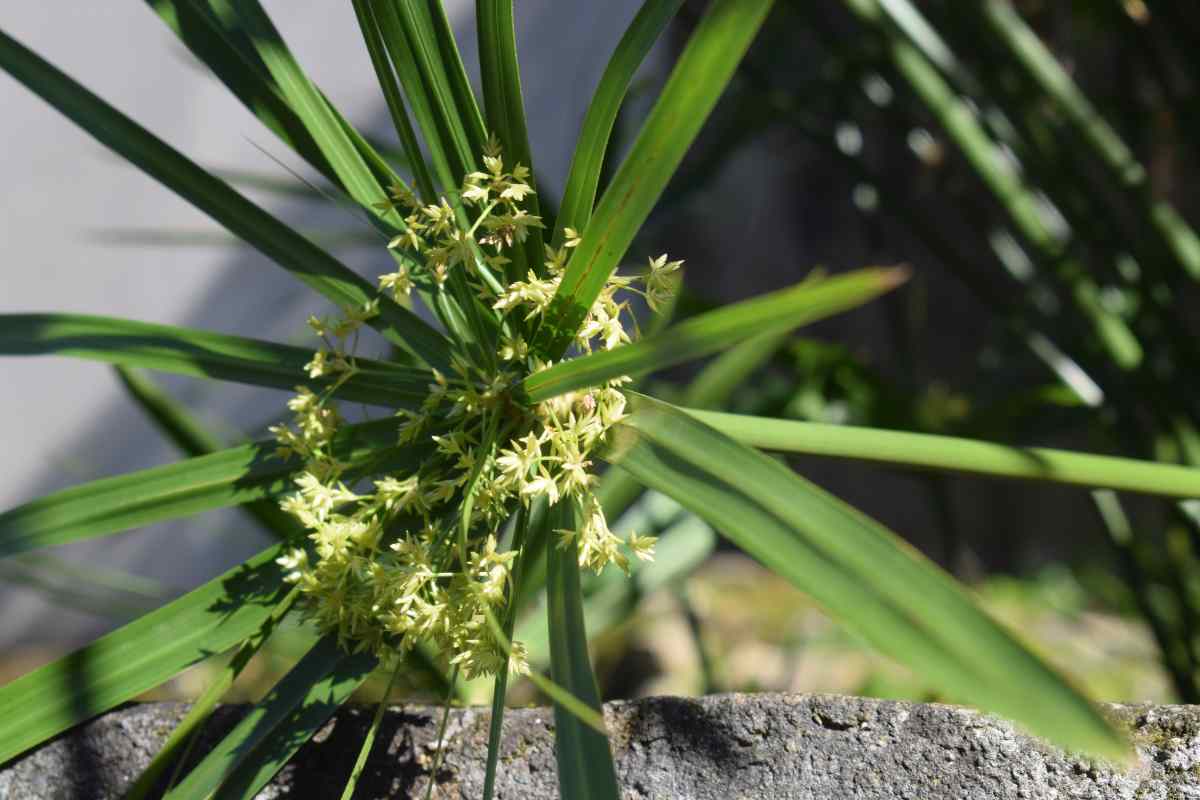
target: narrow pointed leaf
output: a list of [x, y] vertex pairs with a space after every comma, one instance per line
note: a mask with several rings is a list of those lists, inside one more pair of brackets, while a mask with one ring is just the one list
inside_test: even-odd
[[1180, 498], [1200, 498], [1200, 469], [1190, 467], [1044, 448], [1025, 448], [956, 437], [758, 417], [710, 411], [680, 409], [738, 442], [767, 450], [849, 458], [923, 468], [1136, 492]]
[[[513, 541], [510, 549], [517, 553], [513, 569], [511, 583], [512, 587], [502, 623], [503, 633], [507, 641], [511, 643], [519, 602], [528, 579], [528, 571], [525, 567], [530, 553], [525, 544], [529, 539], [530, 511], [522, 505], [517, 512]], [[509, 676], [509, 669], [502, 669], [494, 678], [493, 694], [482, 799], [492, 800], [497, 771]], [[539, 524], [545, 525], [544, 514]]]
[[[197, 457], [214, 453], [224, 449], [224, 445], [195, 419], [186, 408], [147, 378], [134, 371], [118, 366], [116, 370], [121, 381], [132, 398], [171, 441], [188, 457]], [[282, 542], [302, 535], [303, 529], [295, 518], [281, 509], [276, 502], [264, 499], [243, 504], [240, 509], [253, 519], [269, 534]]]
[[562, 245], [566, 226], [582, 232], [590, 219], [609, 141], [622, 103], [634, 76], [652, 47], [682, 4], [683, 0], [646, 0], [616, 47], [594, 93], [583, 122], [572, 159], [563, 196], [557, 216], [553, 244], [556, 248]]
[[[367, 0], [374, 14], [380, 34], [414, 118], [423, 135], [424, 141], [429, 152], [431, 165], [439, 183], [447, 191], [459, 188], [453, 163], [454, 147], [441, 132], [436, 111], [412, 48], [396, 3], [391, 0]], [[436, 198], [434, 186], [419, 185], [424, 202], [434, 202]]]
[[233, 656], [220, 670], [198, 698], [194, 700], [186, 715], [181, 719], [157, 753], [125, 795], [123, 800], [144, 800], [155, 787], [167, 768], [186, 755], [199, 732], [211, 716], [213, 710], [245, 667], [264, 645], [279, 622], [291, 609], [299, 594], [298, 590], [292, 589], [276, 606], [262, 624], [241, 646]]
[[621, 259], [692, 143], [724, 89], [771, 7], [771, 0], [717, 0], [711, 4], [688, 43], [631, 150], [606, 191], [573, 254], [538, 336], [542, 351], [560, 358], [606, 281]]
[[198, 421], [184, 405], [173, 398], [140, 372], [118, 365], [114, 369], [127, 394], [164, 436], [186, 457], [205, 455], [224, 449], [224, 444]]
[[[0, 67], [107, 146], [201, 210], [315, 290], [341, 306], [360, 307], [378, 296], [373, 286], [344, 265], [112, 107], [10, 37], [0, 31]], [[413, 313], [382, 296], [379, 315], [368, 322], [386, 337], [437, 368], [449, 369], [450, 353], [448, 340]]]
[[[147, 2], [197, 58], [203, 62], [249, 110], [314, 168], [335, 184], [347, 189], [285, 94], [260, 56], [244, 22], [228, 0], [147, 0]], [[359, 155], [369, 166], [375, 178], [384, 183], [396, 182], [397, 176], [375, 146], [357, 132], [341, 114], [322, 96], [331, 113]], [[276, 35], [273, 43], [282, 48], [282, 40]]]
[[404, 103], [392, 64], [386, 50], [377, 19], [368, 0], [352, 0], [356, 17], [397, 134], [400, 138], [405, 158], [411, 166], [420, 197], [432, 198], [435, 193], [431, 176]]
[[282, 568], [273, 562], [283, 550], [279, 544], [174, 601], [134, 621], [67, 656], [0, 687], [0, 763], [69, 728], [153, 688], [194, 663], [232, 647], [258, 630], [286, 592]]
[[[289, 105], [293, 109], [350, 196], [371, 214], [376, 213], [374, 204], [388, 200], [385, 191], [356, 147], [341, 119], [305, 74], [285, 44], [265, 11], [256, 0], [236, 0], [235, 6], [252, 44]], [[394, 226], [400, 222], [397, 211], [390, 209], [377, 213]]]
[[429, 0], [426, 5], [427, 9], [424, 13], [425, 25], [432, 32], [440, 62], [471, 151], [472, 159], [477, 158], [488, 138], [488, 132], [462, 58], [443, 0]]
[[337, 176], [300, 120], [274, 84], [261, 61], [253, 57], [253, 49], [239, 49], [231, 40], [228, 31], [204, 0], [146, 0], [146, 2], [192, 53], [210, 69], [222, 82], [260, 121], [327, 178], [336, 182]]
[[696, 419], [649, 398], [637, 396], [634, 415], [619, 430], [611, 458], [644, 484], [676, 499], [760, 561], [807, 592], [843, 624], [886, 653], [914, 668], [950, 696], [1011, 718], [1063, 746], [1105, 756], [1126, 758], [1127, 746], [1086, 699], [974, 605], [952, 579], [878, 523], [796, 475], [788, 467], [721, 434]]
[[[534, 169], [528, 135], [515, 36], [513, 0], [479, 0], [476, 4], [476, 12], [481, 74], [488, 128], [499, 138], [508, 168], [518, 164]], [[539, 228], [533, 228], [523, 244], [513, 250], [513, 261], [509, 269], [510, 277], [525, 276], [530, 268], [539, 270], [544, 258], [543, 231]], [[525, 208], [530, 214], [540, 215], [537, 194], [526, 199]]]
[[[552, 534], [547, 539], [547, 597], [552, 681], [578, 700], [599, 712], [601, 708], [599, 693], [589, 660], [579, 577], [578, 554], [574, 536], [560, 545], [559, 537]], [[560, 797], [584, 800], [616, 800], [620, 797], [608, 737], [581, 721], [567, 709], [555, 703], [555, 736]], [[558, 522], [556, 528], [575, 530], [577, 523], [574, 510], [563, 501], [550, 510]]]
[[[0, 355], [65, 355], [122, 365], [288, 390], [304, 385], [320, 393], [337, 379], [309, 379], [305, 367], [314, 351], [270, 342], [198, 330], [98, 316], [65, 314], [0, 314]], [[430, 371], [396, 366], [367, 359], [355, 359], [359, 370], [335, 391], [343, 399], [398, 408], [415, 408], [426, 395], [433, 375]]]
[[323, 723], [335, 712], [366, 679], [376, 664], [376, 659], [368, 654], [349, 655], [339, 647], [335, 636], [326, 636], [318, 641], [292, 669], [177, 786], [165, 795], [164, 800], [206, 800], [219, 789], [221, 798], [252, 798]]
[[[72, 487], [40, 498], [0, 514], [0, 557], [39, 548], [100, 536], [148, 524], [278, 495], [293, 489], [288, 477], [300, 467], [299, 462], [282, 460], [275, 455], [277, 445], [271, 440], [241, 446], [164, 466], [147, 469]], [[421, 449], [395, 448], [395, 422], [389, 420], [345, 427], [333, 444], [335, 456], [352, 464], [351, 469], [380, 464], [415, 467], [422, 455]]]
[[907, 269], [866, 269], [827, 279], [805, 281], [799, 285], [693, 317], [677, 325], [628, 345], [564, 361], [527, 378], [523, 385], [531, 401], [537, 402], [584, 386], [593, 386], [622, 375], [634, 376], [705, 356], [755, 335], [788, 330], [858, 306], [895, 287], [908, 277]]
[[341, 800], [352, 800], [359, 780], [364, 770], [376, 737], [388, 705], [394, 683], [402, 668], [403, 662], [398, 660], [396, 665], [393, 669], [387, 686], [382, 696], [378, 702], [375, 714], [361, 745], [359, 752], [341, 796]]
[[439, 175], [444, 192], [452, 192], [458, 189], [464, 175], [474, 167], [482, 142], [473, 142], [468, 126], [469, 109], [459, 108], [448, 67], [443, 61], [431, 12], [425, 2], [393, 2], [389, 0], [379, 0], [373, 5], [378, 13], [384, 37], [411, 103], [419, 96], [422, 107], [417, 114], [427, 145], [440, 151], [448, 172]]

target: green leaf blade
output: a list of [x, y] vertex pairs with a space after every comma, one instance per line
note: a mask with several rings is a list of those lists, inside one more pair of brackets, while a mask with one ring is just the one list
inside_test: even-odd
[[125, 795], [124, 800], [145, 800], [156, 786], [167, 768], [181, 759], [185, 760], [200, 731], [210, 718], [215, 707], [247, 665], [267, 641], [280, 621], [292, 608], [300, 592], [293, 588], [276, 606], [262, 624], [241, 646], [230, 660], [225, 664], [199, 697], [194, 700], [186, 715], [178, 723], [162, 746]]
[[[515, 37], [515, 26], [512, 0], [479, 0], [476, 5], [480, 66], [488, 127], [500, 140], [506, 164], [511, 169], [519, 164], [533, 170], [534, 166], [528, 135]], [[534, 227], [520, 247], [515, 250], [513, 260], [506, 271], [511, 279], [523, 277], [531, 268], [538, 272], [544, 258], [544, 241], [542, 229]], [[540, 216], [538, 197], [534, 194], [527, 197], [525, 210], [532, 215]]]
[[[547, 575], [548, 622], [551, 660], [551, 680], [579, 701], [599, 712], [601, 708], [599, 693], [589, 660], [582, 605], [577, 548], [573, 537], [560, 544], [555, 535], [547, 537], [548, 570]], [[568, 709], [555, 703], [555, 736], [560, 796], [583, 800], [619, 800], [620, 796], [608, 737], [581, 720]], [[577, 524], [574, 510], [565, 501], [549, 511], [559, 520], [557, 527], [573, 531]]]
[[908, 278], [907, 270], [898, 268], [860, 270], [828, 279], [806, 281], [796, 286], [703, 314], [631, 344], [565, 361], [530, 376], [523, 382], [530, 401], [536, 402], [579, 388], [596, 385], [623, 375], [635, 376], [649, 371], [661, 369], [710, 354], [754, 335], [786, 331], [855, 307], [893, 288]]
[[[214, 219], [310, 287], [342, 307], [360, 308], [378, 297], [374, 287], [343, 264], [130, 119], [4, 33], [0, 31], [0, 67], [109, 148]], [[386, 338], [439, 369], [450, 369], [450, 345], [444, 336], [407, 309], [382, 296], [379, 314], [368, 322]]]
[[1006, 478], [1043, 481], [1092, 488], [1104, 488], [1181, 498], [1200, 498], [1200, 468], [1045, 448], [1026, 448], [949, 436], [805, 422], [690, 409], [680, 409], [738, 442], [767, 450], [849, 458], [906, 466]]
[[837, 618], [881, 650], [920, 671], [953, 696], [1007, 716], [1063, 746], [1109, 757], [1127, 758], [1129, 748], [1086, 699], [974, 605], [953, 580], [879, 524], [794, 474], [785, 466], [734, 441], [662, 403], [639, 396], [635, 413], [624, 427], [610, 458], [644, 484], [676, 499], [767, 566], [805, 590]]
[[[289, 477], [299, 466], [276, 457], [277, 444], [268, 440], [170, 464], [99, 480], [62, 490], [0, 513], [0, 559], [21, 552], [109, 534], [152, 523], [277, 496], [291, 489]], [[390, 420], [345, 427], [333, 441], [334, 455], [350, 463], [354, 469], [386, 459], [389, 466], [415, 465], [423, 455], [422, 448], [401, 450], [395, 448], [395, 424]]]
[[[309, 379], [305, 367], [314, 351], [264, 341], [200, 330], [91, 315], [57, 314], [4, 314], [0, 316], [0, 355], [65, 355], [122, 365], [288, 390], [304, 385], [319, 393], [336, 383], [336, 379]], [[430, 371], [396, 366], [367, 359], [356, 359], [358, 371], [336, 389], [336, 395], [347, 400], [397, 408], [414, 408], [421, 404], [433, 375]]]
[[289, 672], [185, 778], [179, 785], [165, 795], [164, 800], [206, 800], [219, 790], [221, 798], [252, 798], [308, 739], [350, 696], [367, 679], [377, 660], [369, 654], [349, 655], [339, 647], [335, 636], [322, 637]]
[[556, 359], [562, 356], [588, 310], [641, 227], [717, 101], [772, 5], [771, 0], [718, 0], [711, 5], [687, 45], [633, 147], [602, 198], [573, 255], [537, 336], [537, 349]]
[[0, 687], [0, 763], [71, 727], [155, 687], [190, 665], [229, 648], [253, 634], [262, 625], [285, 594], [282, 569], [274, 561], [282, 552], [282, 545], [276, 545], [182, 597], [134, 621], [67, 656]]
[[239, 47], [218, 15], [213, 12], [208, 3], [195, 0], [145, 0], [151, 8], [197, 58], [210, 68], [220, 81], [269, 129], [326, 177], [336, 182], [336, 175], [303, 125], [270, 79], [261, 61], [253, 57], [253, 48]]
[[[349, 195], [372, 215], [373, 205], [387, 200], [386, 194], [347, 131], [348, 124], [337, 114], [298, 64], [258, 0], [236, 0], [239, 19], [245, 24], [250, 41], [290, 107], [296, 114]], [[383, 212], [383, 217], [394, 224], [400, 220], [395, 211]]]
[[638, 68], [682, 4], [683, 0], [646, 0], [614, 50], [587, 109], [570, 165], [552, 244], [556, 248], [562, 246], [567, 226], [581, 232], [585, 229], [590, 219], [610, 137], [624, 98]]

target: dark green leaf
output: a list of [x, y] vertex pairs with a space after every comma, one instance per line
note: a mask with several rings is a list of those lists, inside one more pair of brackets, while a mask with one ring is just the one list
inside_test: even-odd
[[181, 782], [163, 800], [206, 800], [219, 789], [219, 798], [252, 798], [286, 762], [365, 680], [376, 665], [376, 659], [368, 654], [349, 655], [339, 647], [335, 636], [330, 635], [320, 639], [293, 668]]
[[[547, 538], [547, 572], [548, 620], [551, 662], [551, 680], [578, 700], [597, 711], [601, 709], [599, 693], [589, 660], [579, 578], [578, 554], [574, 536], [564, 540], [553, 534]], [[620, 796], [609, 742], [606, 736], [583, 722], [569, 710], [555, 703], [555, 736], [560, 796], [566, 798], [617, 800]], [[549, 511], [556, 519], [553, 529], [577, 530], [576, 511], [564, 500]]]
[[621, 375], [634, 376], [704, 356], [757, 334], [786, 331], [855, 307], [893, 288], [907, 278], [907, 269], [865, 269], [828, 279], [806, 281], [796, 286], [691, 318], [656, 335], [649, 336], [631, 344], [561, 362], [526, 379], [523, 384], [530, 400], [536, 402], [579, 388], [597, 385]]
[[557, 217], [553, 243], [556, 248], [562, 246], [566, 226], [582, 232], [590, 219], [609, 141], [622, 103], [634, 76], [652, 47], [682, 4], [683, 0], [646, 0], [616, 47], [594, 93], [583, 122], [572, 159], [562, 200]]
[[278, 544], [182, 597], [138, 619], [63, 658], [0, 687], [0, 763], [61, 732], [158, 685], [194, 663], [224, 651], [255, 633], [285, 594], [282, 569], [274, 563], [283, 550]]
[[620, 429], [611, 458], [645, 485], [673, 497], [759, 560], [809, 593], [841, 622], [884, 652], [909, 665], [951, 696], [1009, 717], [1061, 745], [1111, 757], [1127, 757], [1128, 747], [1085, 698], [979, 609], [949, 577], [876, 522], [791, 472], [786, 466], [719, 433], [695, 419], [654, 400], [638, 396], [634, 415]]
[[[0, 314], [0, 355], [65, 355], [142, 368], [288, 390], [304, 385], [320, 393], [337, 379], [309, 379], [304, 366], [313, 356], [312, 350], [212, 332], [98, 316], [66, 314]], [[338, 388], [336, 394], [343, 399], [397, 408], [417, 408], [428, 393], [432, 372], [365, 359], [355, 359], [359, 370]]]
[[[0, 31], [0, 66], [100, 141], [213, 218], [314, 289], [341, 306], [360, 308], [378, 295], [373, 286], [329, 255], [87, 90], [5, 34]], [[380, 313], [369, 322], [391, 341], [440, 369], [449, 370], [450, 350], [447, 339], [412, 313], [384, 297], [380, 299]]]
[[[268, 441], [240, 446], [205, 456], [88, 483], [48, 495], [0, 514], [0, 558], [28, 550], [104, 535], [156, 522], [279, 495], [292, 489], [289, 476], [299, 468], [299, 462], [282, 460], [275, 455], [277, 444]], [[382, 421], [344, 427], [333, 444], [335, 456], [351, 464], [351, 469], [386, 466], [414, 468], [424, 453], [421, 448], [400, 450], [394, 446], [396, 434], [394, 420]]]
[[1200, 469], [1176, 465], [1044, 448], [1025, 448], [956, 437], [758, 417], [710, 411], [680, 409], [736, 441], [769, 450], [866, 460], [912, 467], [1112, 489], [1183, 498], [1200, 498]]
[[562, 355], [607, 280], [617, 266], [713, 108], [771, 7], [771, 0], [717, 0], [711, 4], [688, 43], [635, 143], [598, 205], [570, 261], [538, 335], [537, 350], [557, 359]]

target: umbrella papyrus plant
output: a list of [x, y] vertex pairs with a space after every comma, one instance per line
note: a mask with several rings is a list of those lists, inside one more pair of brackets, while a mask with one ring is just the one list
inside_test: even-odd
[[[290, 422], [273, 428], [274, 439], [221, 450], [185, 436], [198, 455], [177, 463], [77, 486], [0, 513], [0, 555], [7, 556], [226, 506], [245, 504], [283, 539], [239, 567], [80, 650], [0, 688], [0, 760], [6, 760], [220, 652], [234, 655], [132, 791], [144, 797], [279, 620], [292, 612], [305, 618], [310, 649], [229, 735], [169, 788], [169, 797], [252, 796], [375, 668], [432, 668], [452, 690], [459, 676], [494, 676], [493, 721], [485, 795], [491, 792], [509, 672], [527, 672], [555, 702], [560, 786], [564, 797], [617, 797], [618, 786], [587, 650], [580, 571], [633, 570], [656, 552], [653, 536], [613, 534], [606, 519], [629, 503], [621, 487], [631, 480], [669, 496], [760, 561], [806, 590], [845, 626], [937, 683], [949, 696], [1003, 714], [1058, 744], [1117, 758], [1126, 746], [1086, 699], [980, 610], [953, 580], [888, 530], [756, 449], [826, 455], [1185, 497], [1200, 496], [1200, 473], [1161, 464], [865, 429], [802, 424], [679, 407], [633, 391], [632, 379], [734, 347], [744, 355], [806, 323], [851, 309], [903, 283], [904, 269], [874, 268], [825, 277], [638, 334], [629, 309], [636, 298], [653, 314], [668, 308], [683, 268], [664, 255], [619, 271], [636, 236], [766, 18], [770, 0], [715, 0], [693, 32], [632, 145], [602, 193], [597, 189], [614, 122], [634, 73], [681, 1], [646, 0], [611, 57], [585, 118], [555, 218], [540, 206], [523, 110], [511, 0], [477, 2], [482, 99], [475, 95], [440, 3], [357, 0], [351, 3], [405, 156], [403, 176], [365, 140], [309, 79], [256, 0], [148, 0], [152, 10], [278, 138], [323, 176], [380, 234], [379, 278], [369, 281], [1, 32], [0, 67], [88, 132], [334, 303], [334, 314], [308, 320], [319, 342], [313, 349], [100, 316], [42, 313], [0, 315], [0, 355], [56, 354], [293, 391]], [[545, 675], [514, 633], [523, 602], [544, 589], [550, 660]], [[698, 380], [691, 404], [705, 407], [734, 390], [743, 368], [718, 357]], [[133, 381], [130, 390], [177, 431], [183, 425]], [[369, 419], [351, 424], [338, 412], [340, 400], [367, 406]], [[358, 353], [375, 333], [391, 346], [381, 359]], [[351, 795], [375, 728], [345, 787]]]

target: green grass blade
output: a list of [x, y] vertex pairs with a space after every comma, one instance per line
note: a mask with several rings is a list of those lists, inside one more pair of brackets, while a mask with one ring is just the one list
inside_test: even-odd
[[[344, 265], [112, 107], [4, 33], [0, 31], [0, 67], [111, 149], [181, 196], [315, 290], [341, 306], [360, 307], [378, 296], [373, 286]], [[418, 317], [385, 297], [380, 299], [380, 314], [368, 322], [385, 336], [437, 368], [449, 370], [450, 352], [448, 340]]]
[[738, 442], [767, 450], [859, 459], [899, 465], [1000, 477], [1061, 483], [1094, 488], [1104, 488], [1181, 498], [1200, 498], [1200, 468], [1043, 448], [1028, 448], [947, 436], [756, 417], [710, 411], [680, 409]]
[[446, 166], [446, 173], [438, 175], [445, 192], [454, 192], [459, 189], [464, 175], [475, 168], [483, 142], [473, 142], [466, 121], [470, 110], [459, 108], [448, 67], [443, 60], [432, 15], [426, 3], [389, 0], [378, 0], [375, 5], [389, 51], [424, 134], [424, 139], [431, 152], [439, 152]]
[[[529, 539], [530, 511], [522, 505], [518, 510], [511, 550], [518, 552], [513, 570], [510, 596], [501, 627], [507, 641], [511, 642], [519, 603], [528, 573], [525, 566], [529, 553], [525, 545]], [[482, 796], [483, 800], [492, 800], [498, 761], [509, 676], [509, 670], [504, 669], [495, 676], [489, 726], [488, 748]]]
[[359, 752], [341, 796], [341, 800], [352, 800], [355, 789], [365, 767], [383, 718], [395, 681], [399, 674], [403, 665], [402, 661], [397, 660], [397, 664], [393, 669], [387, 686], [378, 704], [370, 726], [363, 740]]
[[224, 444], [201, 424], [186, 408], [149, 379], [138, 372], [119, 365], [114, 370], [130, 398], [166, 437], [188, 458], [212, 453], [224, 448]]
[[351, 138], [344, 123], [300, 67], [262, 7], [256, 0], [237, 0], [236, 9], [254, 47], [287, 101], [307, 129], [350, 197], [371, 214], [376, 214], [395, 227], [402, 223], [397, 211], [388, 207], [381, 211], [374, 206], [388, 199], [385, 191]]
[[531, 401], [537, 402], [574, 389], [595, 385], [622, 375], [634, 376], [708, 355], [757, 334], [789, 330], [858, 306], [895, 287], [908, 278], [908, 270], [900, 268], [875, 268], [860, 270], [828, 279], [808, 280], [789, 288], [693, 317], [677, 325], [628, 345], [564, 361], [525, 379], [524, 387]]
[[[121, 367], [116, 367], [117, 374], [131, 397], [161, 430], [187, 457], [197, 457], [218, 452], [225, 446], [195, 419], [186, 408], [147, 378], [134, 371]], [[289, 540], [301, 535], [302, 529], [294, 517], [281, 509], [272, 500], [259, 500], [244, 504], [241, 508], [271, 535], [280, 540]]]
[[258, 653], [280, 621], [290, 610], [298, 596], [298, 590], [292, 589], [277, 605], [255, 633], [250, 636], [192, 704], [184, 718], [177, 724], [166, 741], [124, 796], [123, 800], [144, 800], [155, 787], [165, 770], [179, 759], [185, 758], [200, 730], [211, 716], [213, 709], [254, 655]]
[[382, 36], [378, 22], [368, 0], [352, 0], [357, 20], [396, 131], [400, 139], [406, 161], [410, 164], [420, 196], [428, 199], [435, 195], [434, 184], [411, 122], [390, 60]]
[[[288, 477], [300, 467], [299, 462], [282, 460], [275, 455], [277, 445], [271, 440], [232, 448], [205, 456], [82, 484], [40, 498], [0, 514], [0, 558], [26, 551], [100, 536], [148, 524], [279, 495], [293, 488]], [[395, 422], [390, 420], [345, 427], [332, 446], [337, 457], [350, 463], [352, 471], [367, 465], [416, 468], [423, 450], [395, 448]]]
[[151, 8], [197, 58], [207, 65], [229, 90], [268, 128], [326, 177], [336, 182], [337, 177], [304, 126], [270, 79], [261, 61], [235, 46], [231, 41], [218, 16], [201, 0], [145, 0]]
[[[206, 331], [97, 316], [65, 314], [0, 314], [0, 355], [64, 355], [180, 374], [290, 390], [302, 385], [321, 393], [337, 378], [308, 379], [304, 366], [312, 357], [312, 350]], [[417, 408], [427, 393], [432, 374], [426, 370], [396, 366], [367, 359], [355, 359], [360, 371], [340, 385], [335, 394], [346, 400], [402, 408]]]
[[[343, 189], [347, 188], [301, 118], [272, 75], [265, 61], [259, 56], [256, 46], [241, 17], [228, 0], [146, 0], [197, 58], [204, 62], [244, 105], [313, 167]], [[397, 176], [373, 145], [360, 135], [336, 109], [329, 105], [329, 110], [361, 158], [369, 165], [375, 178], [384, 184], [396, 182]], [[271, 41], [274, 46], [283, 47], [282, 41], [276, 34]]]
[[[582, 606], [577, 548], [573, 537], [563, 543], [553, 531], [547, 540], [547, 561], [548, 628], [551, 647], [551, 681], [597, 712], [601, 709], [599, 693], [589, 660]], [[618, 800], [620, 796], [608, 738], [556, 703], [555, 708], [555, 735], [560, 795], [565, 798]], [[564, 501], [551, 509], [554, 529], [576, 530], [576, 511]]]
[[[521, 164], [533, 170], [534, 166], [529, 142], [516, 44], [513, 0], [477, 0], [476, 12], [481, 75], [488, 128], [499, 138], [507, 165]], [[542, 228], [534, 228], [521, 247], [513, 251], [513, 260], [507, 270], [509, 277], [520, 279], [531, 269], [540, 272], [544, 256], [544, 240]], [[526, 200], [526, 210], [532, 215], [540, 215], [538, 197], [534, 193]]]
[[313, 684], [296, 709], [249, 758], [244, 760], [235, 772], [225, 779], [217, 796], [223, 800], [251, 800], [261, 796], [261, 791], [298, 751], [354, 693], [365, 681], [375, 666], [375, 659], [367, 654], [347, 655], [343, 653], [342, 658], [327, 677]]
[[610, 137], [623, 101], [634, 76], [648, 53], [679, 9], [684, 0], [646, 0], [616, 47], [594, 93], [585, 116], [570, 166], [562, 200], [558, 212], [552, 246], [556, 248], [562, 246], [566, 226], [582, 232], [590, 219]]
[[711, 4], [688, 43], [626, 159], [606, 191], [573, 254], [538, 335], [537, 350], [557, 359], [562, 355], [596, 297], [623, 256], [716, 103], [771, 7], [771, 0], [717, 0]]
[[[483, 143], [473, 144], [463, 123], [479, 115], [469, 88], [462, 90], [452, 76], [462, 74], [461, 62], [449, 33], [443, 30], [445, 18], [438, 15], [439, 25], [435, 25], [434, 14], [441, 15], [441, 9], [432, 12], [418, 3], [399, 3], [380, 0], [371, 4], [374, 20], [425, 140], [435, 172], [444, 191], [452, 196], [458, 192], [465, 171], [473, 168]], [[460, 273], [452, 273], [449, 284], [451, 293], [425, 298], [457, 340], [463, 343], [494, 342], [497, 334], [493, 317], [467, 287]], [[426, 182], [418, 185], [426, 202], [435, 202], [434, 187]], [[406, 140], [404, 146], [413, 148], [409, 158], [422, 157], [414, 141]], [[456, 91], [463, 95], [464, 112], [460, 112], [455, 97]], [[442, 52], [457, 67], [448, 74]], [[492, 356], [495, 347], [485, 345], [483, 355]], [[457, 211], [461, 223], [467, 218], [460, 207]]]
[[281, 545], [271, 548], [178, 599], [134, 621], [67, 656], [0, 687], [0, 763], [71, 727], [157, 686], [185, 668], [237, 644], [256, 632], [285, 594], [282, 568], [273, 562], [283, 550]]
[[[459, 189], [455, 167], [452, 163], [453, 153], [440, 131], [433, 101], [428, 91], [396, 4], [391, 0], [369, 0], [384, 44], [411, 110], [428, 149], [433, 169], [441, 186], [447, 191]], [[436, 198], [435, 187], [418, 184], [424, 202], [433, 202]]]
[[427, 10], [424, 14], [425, 26], [432, 31], [437, 45], [437, 52], [470, 147], [473, 161], [481, 153], [488, 136], [483, 117], [454, 36], [454, 32], [445, 10], [444, 0], [427, 0]]
[[349, 655], [339, 647], [334, 636], [326, 636], [319, 640], [292, 669], [178, 785], [164, 796], [164, 800], [205, 800], [220, 789], [220, 798], [252, 798], [308, 739], [366, 679], [376, 664], [376, 659], [368, 654]]
[[723, 435], [695, 419], [649, 398], [638, 397], [634, 414], [617, 435], [612, 459], [644, 484], [676, 499], [770, 568], [808, 592], [836, 618], [885, 653], [909, 665], [953, 697], [1007, 716], [1062, 746], [1108, 757], [1127, 758], [1127, 746], [1085, 698], [980, 610], [951, 578], [879, 524], [795, 474], [786, 466]]

